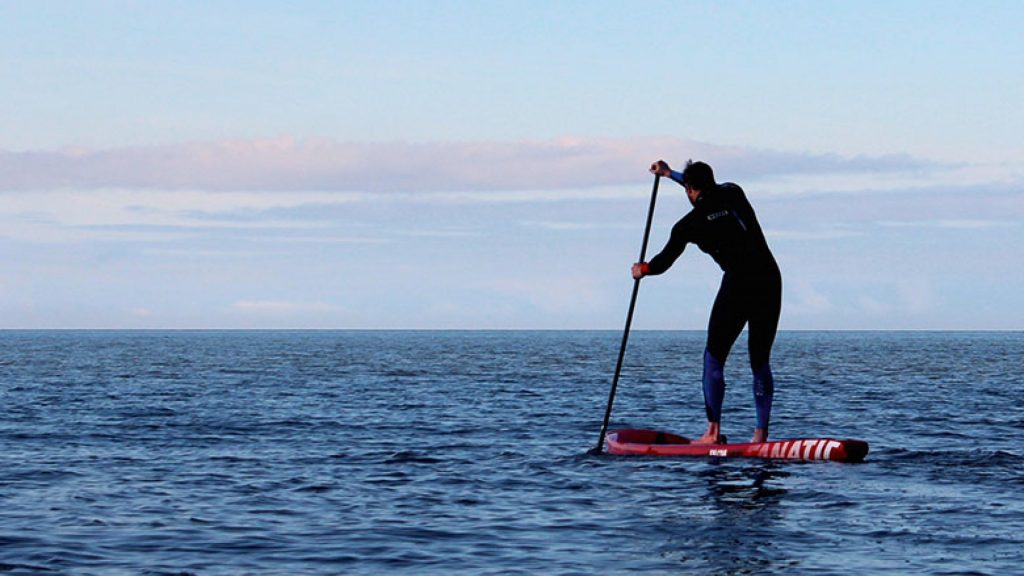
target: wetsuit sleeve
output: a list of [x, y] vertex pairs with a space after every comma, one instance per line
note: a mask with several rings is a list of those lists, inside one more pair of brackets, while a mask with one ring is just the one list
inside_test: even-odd
[[670, 173], [669, 178], [681, 185], [683, 184], [683, 174], [680, 172], [671, 169]]
[[668, 270], [683, 252], [688, 241], [687, 232], [686, 234], [687, 227], [684, 219], [677, 222], [673, 228], [669, 239], [662, 251], [658, 254], [649, 260], [648, 275], [658, 275]]

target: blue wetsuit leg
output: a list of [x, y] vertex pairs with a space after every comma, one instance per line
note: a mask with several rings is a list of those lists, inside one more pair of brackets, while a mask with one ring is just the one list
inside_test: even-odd
[[709, 422], [719, 423], [721, 419], [721, 414], [725, 391], [724, 370], [724, 365], [707, 350], [705, 350], [704, 357], [703, 380], [703, 389], [707, 418]]
[[753, 384], [753, 391], [756, 409], [756, 427], [764, 430], [768, 429], [772, 404], [774, 393], [774, 382], [770, 364], [766, 362], [758, 369], [754, 371]]

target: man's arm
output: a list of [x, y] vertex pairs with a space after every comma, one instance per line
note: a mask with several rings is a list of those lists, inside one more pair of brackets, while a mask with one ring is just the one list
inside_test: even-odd
[[632, 268], [632, 273], [634, 280], [649, 275], [659, 275], [668, 270], [683, 252], [688, 242], [686, 231], [685, 219], [678, 221], [673, 228], [669, 239], [662, 251], [647, 262], [635, 263]]

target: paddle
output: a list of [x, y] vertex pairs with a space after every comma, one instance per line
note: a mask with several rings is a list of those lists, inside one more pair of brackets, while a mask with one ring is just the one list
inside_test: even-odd
[[[626, 349], [640, 284], [640, 279], [635, 279], [619, 353], [600, 436], [596, 447], [589, 451], [590, 454], [598, 454], [602, 453], [606, 434]], [[655, 176], [642, 245], [638, 262], [644, 262], [651, 228], [660, 178], [659, 174]]]

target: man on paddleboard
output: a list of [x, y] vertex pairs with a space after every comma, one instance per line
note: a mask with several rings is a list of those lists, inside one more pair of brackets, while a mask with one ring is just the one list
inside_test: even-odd
[[707, 432], [693, 443], [723, 443], [720, 426], [725, 387], [724, 366], [731, 348], [744, 327], [748, 325], [748, 343], [757, 421], [751, 442], [767, 442], [774, 386], [770, 363], [770, 355], [781, 311], [781, 274], [752, 208], [741, 188], [733, 183], [716, 183], [712, 168], [707, 163], [688, 161], [682, 173], [671, 169], [666, 162], [660, 160], [651, 165], [650, 171], [661, 177], [669, 177], [684, 187], [693, 209], [673, 226], [669, 240], [661, 252], [646, 262], [635, 263], [631, 269], [634, 279], [661, 274], [668, 270], [690, 242], [713, 258], [723, 271], [722, 281], [710, 315], [703, 368], [703, 389], [708, 425]]

